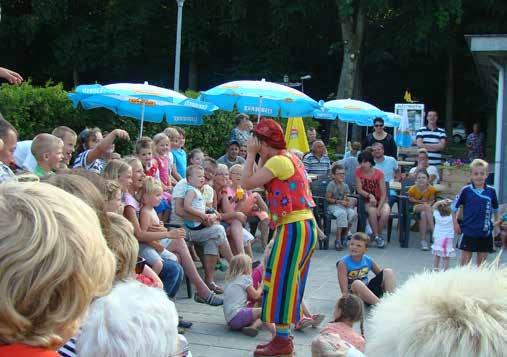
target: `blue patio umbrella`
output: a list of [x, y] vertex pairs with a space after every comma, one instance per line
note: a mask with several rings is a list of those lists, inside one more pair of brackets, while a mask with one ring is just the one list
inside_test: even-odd
[[400, 125], [401, 119], [403, 118], [399, 115], [391, 112], [385, 112], [387, 115], [387, 120], [385, 120], [385, 126], [390, 127], [398, 128]]
[[317, 102], [305, 94], [293, 88], [283, 85], [265, 81], [264, 79], [260, 81], [253, 81], [247, 80], [228, 82], [215, 87], [201, 93], [199, 99], [215, 104], [221, 109], [228, 111], [232, 111], [235, 106], [239, 112], [250, 114], [257, 114], [259, 118], [261, 115], [273, 117], [279, 116], [284, 117], [298, 117], [313, 116], [315, 111], [321, 109], [321, 105]]
[[144, 84], [124, 83], [112, 84], [103, 86], [98, 84], [92, 85], [82, 85], [77, 87], [74, 93], [69, 93], [68, 96], [76, 108], [79, 103], [85, 109], [104, 108], [108, 109], [119, 115], [135, 118], [141, 121], [140, 130], [140, 137], [143, 132], [143, 125], [145, 121], [159, 123], [165, 118], [170, 125], [201, 125], [203, 121], [203, 116], [212, 114], [218, 107], [212, 104], [189, 98], [180, 93], [167, 89], [150, 85], [145, 82]]
[[[346, 135], [345, 140], [345, 145], [347, 145], [348, 139], [348, 127], [349, 123], [355, 124], [361, 126], [373, 126], [373, 120], [378, 117], [384, 119], [384, 121], [388, 120], [387, 114], [378, 108], [366, 102], [350, 99], [339, 99], [328, 101], [323, 104], [324, 111], [328, 116], [330, 115], [343, 122], [347, 123]], [[317, 119], [321, 119], [321, 113], [317, 111], [315, 116]]]

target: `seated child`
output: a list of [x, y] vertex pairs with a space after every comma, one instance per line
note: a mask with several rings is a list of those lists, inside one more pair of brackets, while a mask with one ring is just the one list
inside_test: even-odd
[[[361, 352], [364, 352], [365, 344], [363, 323], [364, 319], [363, 302], [360, 298], [353, 294], [348, 294], [342, 296], [336, 303], [334, 311], [334, 320], [326, 325], [320, 332], [322, 334], [331, 333], [335, 333], [339, 335], [341, 339], [349, 343]], [[353, 328], [354, 322], [360, 322], [360, 328], [361, 334], [358, 334]]]
[[409, 202], [413, 205], [413, 210], [415, 213], [420, 215], [419, 228], [421, 239], [421, 250], [426, 251], [430, 249], [426, 238], [427, 232], [433, 230], [433, 213], [432, 206], [435, 201], [435, 197], [437, 192], [435, 188], [429, 183], [429, 173], [423, 169], [416, 172], [416, 184], [410, 187], [407, 192], [409, 198]]
[[230, 263], [232, 255], [227, 239], [225, 230], [223, 226], [219, 224], [220, 214], [214, 211], [207, 214], [204, 196], [202, 190], [205, 184], [204, 170], [201, 166], [191, 165], [187, 168], [186, 175], [186, 184], [183, 180], [175, 186], [179, 191], [179, 185], [184, 183], [185, 187], [181, 190], [184, 192], [183, 203], [183, 208], [188, 217], [184, 220], [184, 224], [188, 230], [188, 234], [190, 241], [204, 243], [204, 250], [205, 258], [203, 263], [205, 270], [205, 281], [209, 288], [218, 294], [223, 293], [223, 288], [213, 281], [214, 269], [219, 257], [219, 253]]
[[115, 269], [115, 260], [104, 239], [97, 214], [84, 201], [48, 183], [12, 183], [0, 185], [0, 261], [2, 265], [0, 277], [1, 314], [0, 325], [0, 357], [57, 357], [56, 349], [75, 333], [94, 298], [108, 293], [112, 286]]
[[343, 250], [343, 239], [357, 219], [357, 213], [354, 209], [355, 204], [355, 200], [346, 196], [351, 193], [348, 185], [344, 182], [345, 174], [345, 168], [340, 164], [334, 164], [331, 169], [331, 175], [333, 179], [328, 185], [326, 189], [326, 199], [329, 204], [328, 210], [336, 219], [336, 223], [337, 227], [336, 232], [335, 249], [339, 251]]
[[[162, 194], [162, 185], [152, 177], [147, 177], [144, 183], [141, 200], [142, 207], [139, 216], [139, 222], [141, 229], [147, 231], [150, 229], [155, 229], [159, 230], [164, 229], [163, 224], [160, 220], [154, 208], [159, 205]], [[145, 258], [147, 262], [158, 275], [163, 268], [163, 259], [168, 259], [177, 261], [177, 257], [167, 249], [170, 243], [170, 238], [166, 238], [159, 241], [153, 241], [144, 243], [140, 243], [139, 255]]]
[[46, 175], [54, 174], [54, 171], [58, 169], [63, 159], [63, 148], [64, 144], [62, 140], [53, 135], [44, 133], [36, 136], [32, 142], [31, 151], [37, 162], [37, 165], [34, 170], [34, 174], [39, 177], [48, 176]]
[[[240, 330], [245, 334], [252, 337], [257, 336], [258, 330], [262, 323], [260, 319], [263, 308], [251, 308], [247, 307], [247, 297], [256, 300], [261, 297], [263, 286], [261, 285], [254, 289], [251, 274], [252, 274], [252, 260], [247, 254], [239, 254], [232, 258], [226, 278], [226, 284], [224, 292], [224, 303], [223, 305], [224, 315], [229, 327], [234, 330]], [[274, 338], [275, 334], [274, 324], [265, 324]]]
[[261, 242], [263, 247], [266, 246], [269, 234], [269, 222], [268, 207], [262, 198], [259, 193], [247, 191], [241, 188], [241, 181], [243, 169], [243, 166], [239, 164], [234, 164], [229, 170], [231, 181], [231, 185], [228, 189], [228, 194], [234, 210], [244, 213], [248, 217], [257, 217], [259, 220], [259, 229], [261, 233]]
[[105, 212], [112, 212], [116, 213], [121, 214], [123, 213], [122, 192], [120, 184], [114, 180], [106, 180], [105, 185], [105, 203], [104, 208]]
[[[369, 237], [364, 233], [358, 232], [353, 234], [349, 243], [349, 254], [338, 261], [336, 265], [339, 285], [342, 295], [353, 293], [360, 297], [367, 304], [374, 305], [380, 302], [380, 299], [385, 292], [393, 293], [395, 286], [395, 280], [393, 271], [387, 268], [383, 269], [374, 261], [370, 257], [365, 254], [368, 248]], [[370, 271], [374, 272], [375, 276], [370, 282], [368, 277]]]
[[110, 249], [116, 257], [116, 281], [122, 280], [125, 281], [134, 278], [146, 285], [159, 288], [163, 288], [163, 283], [155, 272], [147, 264], [138, 264], [144, 258], [138, 258], [139, 244], [134, 235], [134, 230], [132, 224], [124, 217], [116, 213], [108, 212], [107, 215], [111, 224], [111, 233], [105, 236], [107, 244]]
[[432, 253], [434, 257], [434, 270], [439, 270], [440, 258], [443, 260], [443, 270], [447, 270], [449, 266], [449, 258], [455, 256], [453, 245], [454, 231], [450, 204], [453, 202], [449, 199], [441, 200], [434, 203], [433, 208], [433, 216], [435, 220], [434, 232], [433, 233], [434, 242], [432, 246]]

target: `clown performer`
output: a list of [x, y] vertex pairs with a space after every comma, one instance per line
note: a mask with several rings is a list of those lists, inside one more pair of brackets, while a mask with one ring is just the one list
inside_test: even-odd
[[[275, 228], [273, 249], [267, 260], [263, 281], [262, 322], [276, 324], [276, 337], [268, 343], [258, 345], [254, 353], [254, 357], [267, 356], [291, 356], [294, 350], [293, 340], [289, 333], [290, 324], [298, 322], [302, 315], [301, 305], [311, 258], [317, 242], [317, 227], [311, 209], [315, 205], [312, 198], [302, 162], [294, 155], [287, 151], [282, 128], [277, 122], [271, 119], [262, 118], [253, 131], [253, 136], [247, 142], [247, 157], [242, 178], [242, 188], [249, 189], [264, 186], [272, 222]], [[257, 170], [253, 170], [257, 153], [261, 156]]]

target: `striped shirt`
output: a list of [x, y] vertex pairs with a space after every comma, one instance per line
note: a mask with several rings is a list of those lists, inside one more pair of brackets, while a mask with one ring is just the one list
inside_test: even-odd
[[320, 159], [316, 157], [313, 153], [310, 152], [304, 157], [303, 162], [305, 169], [308, 174], [325, 175], [329, 173], [331, 165], [329, 157], [326, 155], [322, 155]]
[[[416, 140], [421, 138], [424, 144], [439, 144], [441, 139], [447, 139], [446, 133], [444, 129], [438, 127], [434, 130], [429, 129], [427, 126], [425, 126], [418, 129], [416, 135]], [[428, 150], [429, 165], [438, 165], [442, 164], [442, 151], [432, 151]]]
[[100, 175], [101, 174], [106, 163], [104, 160], [99, 158], [92, 161], [91, 163], [87, 164], [86, 163], [88, 156], [88, 155], [91, 150], [88, 150], [81, 152], [76, 158], [74, 162], [73, 168], [82, 168], [86, 170], [94, 172]]
[[76, 349], [76, 339], [77, 337], [75, 336], [68, 341], [57, 351], [60, 356], [65, 357], [75, 357], [77, 356]]

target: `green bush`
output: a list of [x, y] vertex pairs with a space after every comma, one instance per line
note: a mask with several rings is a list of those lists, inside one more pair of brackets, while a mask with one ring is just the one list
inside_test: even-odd
[[[15, 126], [19, 133], [19, 140], [27, 140], [42, 132], [51, 132], [56, 126], [65, 125], [70, 127], [79, 133], [83, 128], [96, 126], [105, 131], [110, 131], [117, 127], [127, 130], [131, 137], [132, 141], [136, 140], [139, 134], [139, 121], [131, 118], [121, 117], [105, 109], [84, 110], [80, 108], [74, 109], [62, 85], [49, 82], [43, 87], [34, 86], [28, 81], [18, 86], [4, 84], [0, 86], [0, 113]], [[187, 148], [199, 147], [214, 157], [222, 155], [231, 129], [234, 127], [234, 113], [219, 111], [212, 116], [205, 118], [203, 126], [184, 126], [187, 138]], [[151, 136], [162, 131], [168, 126], [165, 120], [161, 123], [144, 123], [144, 135]], [[129, 144], [120, 142], [116, 150], [123, 154], [128, 154], [133, 146], [133, 142]], [[197, 97], [198, 93], [188, 91], [186, 95], [193, 98]]]
[[[0, 87], [0, 113], [18, 129], [20, 140], [27, 140], [42, 132], [51, 132], [56, 126], [65, 125], [72, 128], [78, 133], [86, 127], [98, 127], [105, 131], [110, 131], [116, 128], [120, 128], [128, 131], [132, 140], [130, 143], [122, 142], [117, 145], [117, 151], [124, 155], [132, 151], [134, 141], [138, 138], [140, 121], [131, 118], [121, 117], [105, 109], [84, 110], [80, 108], [74, 109], [62, 85], [49, 82], [44, 86], [34, 86], [28, 81], [20, 85], [16, 86], [4, 84]], [[230, 131], [234, 128], [236, 112], [227, 112], [218, 110], [211, 116], [205, 118], [202, 126], [182, 126], [186, 132], [186, 149], [200, 148], [211, 156], [216, 158], [222, 155], [229, 140]], [[162, 123], [145, 123], [143, 135], [150, 136], [162, 131], [168, 126], [164, 120]], [[305, 118], [305, 126], [318, 127], [318, 122], [314, 120]], [[188, 91], [184, 94], [195, 99], [200, 93]], [[287, 119], [279, 120], [285, 131]]]

